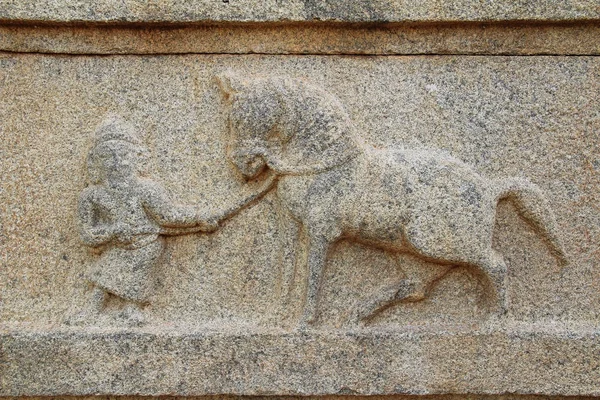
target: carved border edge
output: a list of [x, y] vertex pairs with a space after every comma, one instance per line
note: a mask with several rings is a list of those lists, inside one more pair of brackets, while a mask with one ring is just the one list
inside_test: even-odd
[[600, 395], [600, 390], [596, 384], [600, 378], [597, 355], [600, 351], [600, 332], [581, 334], [553, 334], [534, 332], [502, 333], [384, 333], [364, 335], [359, 333], [300, 333], [283, 335], [252, 333], [233, 335], [203, 333], [182, 335], [158, 334], [139, 332], [104, 333], [65, 332], [25, 334], [16, 333], [0, 335], [2, 354], [0, 396], [120, 394], [156, 395], [205, 395], [217, 393], [253, 395], [408, 394], [477, 393], [484, 394]]

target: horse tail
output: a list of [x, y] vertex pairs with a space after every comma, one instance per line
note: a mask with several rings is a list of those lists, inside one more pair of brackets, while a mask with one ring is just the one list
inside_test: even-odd
[[558, 260], [561, 266], [567, 265], [568, 261], [553, 212], [545, 196], [539, 187], [525, 179], [517, 178], [512, 178], [497, 181], [499, 190], [496, 197], [496, 202], [505, 199], [509, 200], [516, 206], [517, 210], [522, 217], [529, 222], [540, 236], [547, 241], [551, 252]]

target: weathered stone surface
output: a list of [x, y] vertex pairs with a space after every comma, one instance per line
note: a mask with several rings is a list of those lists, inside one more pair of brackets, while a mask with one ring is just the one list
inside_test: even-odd
[[[231, 394], [264, 395], [507, 393], [555, 395], [600, 395], [599, 280], [600, 203], [599, 199], [600, 61], [597, 57], [564, 57], [168, 55], [81, 56], [3, 53], [0, 57], [1, 192], [0, 283], [0, 395], [178, 394], [183, 395]], [[111, 272], [109, 282], [92, 271]]]
[[[587, 396], [549, 396], [508, 394], [500, 395], [457, 395], [447, 394], [445, 395], [390, 395], [370, 396], [348, 395], [310, 396], [275, 396], [271, 395], [251, 396], [252, 399], [261, 400], [312, 400], [316, 399], [337, 400], [446, 400], [589, 400], [594, 398]], [[250, 396], [230, 395], [212, 395], [199, 397], [191, 396], [169, 396], [168, 399], [179, 400], [238, 400], [247, 398]], [[51, 396], [56, 400], [67, 400], [71, 399], [86, 400], [110, 400], [115, 398], [115, 396], [105, 396], [96, 395], [92, 396]], [[140, 399], [140, 396], [119, 396], [119, 399], [126, 400]], [[33, 400], [42, 400], [48, 397], [28, 397]], [[0, 397], [1, 400], [12, 399], [11, 397]]]
[[519, 21], [546, 20], [568, 21], [577, 20], [597, 20], [600, 16], [600, 8], [596, 0], [531, 1], [527, 0], [502, 0], [491, 2], [472, 0], [435, 1], [431, 0], [421, 1], [397, 0], [392, 1], [370, 0], [335, 1], [295, 0], [282, 1], [278, 0], [248, 1], [234, 0], [224, 1], [202, 0], [185, 1], [159, 0], [155, 1], [129, 0], [118, 1], [108, 0], [93, 1], [89, 0], [1, 0], [0, 5], [0, 20], [11, 21], [76, 22], [157, 22], [180, 23], [214, 21], [258, 22], [263, 21], [310, 21], [317, 20], [351, 22], [389, 22], [476, 21], [514, 20]]
[[437, 333], [421, 331], [287, 333], [279, 331], [227, 334], [204, 331], [179, 333], [150, 330], [111, 332], [72, 331], [4, 334], [2, 338], [5, 365], [1, 381], [2, 395], [117, 394], [162, 395], [168, 394], [191, 395], [222, 393], [252, 395], [403, 394], [468, 393], [491, 394], [513, 393], [522, 394], [532, 393], [582, 395], [598, 395], [600, 341], [597, 330], [584, 332], [548, 325], [522, 330], [512, 325], [510, 332], [471, 330]]
[[241, 396], [304, 396], [330, 400], [369, 395], [381, 400], [534, 399], [588, 399], [600, 397], [600, 251], [600, 112], [599, 5], [596, 0], [540, 1], [279, 1], [0, 0], [0, 379], [0, 400], [29, 396], [161, 395], [203, 396], [195, 399], [237, 399]]

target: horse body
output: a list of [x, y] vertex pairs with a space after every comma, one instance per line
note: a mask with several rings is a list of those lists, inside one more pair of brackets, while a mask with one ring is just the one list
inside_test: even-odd
[[[496, 277], [492, 284], [497, 296], [504, 297], [506, 266], [492, 249], [492, 235], [497, 201], [498, 189], [490, 185], [470, 167], [456, 159], [428, 150], [372, 150], [361, 154], [347, 163], [309, 177], [289, 175], [280, 178], [277, 194], [283, 205], [302, 225], [311, 239], [311, 251], [325, 253], [312, 256], [316, 260], [324, 259], [331, 245], [341, 239], [350, 239], [390, 251], [408, 253], [443, 264], [475, 266], [485, 275]], [[389, 301], [406, 299], [419, 300], [427, 294], [427, 286], [432, 282], [420, 281], [417, 276], [408, 276], [404, 281], [395, 283], [393, 292], [383, 298], [377, 296], [356, 313], [355, 320], [367, 317]], [[316, 310], [305, 312], [306, 321], [312, 320]], [[317, 303], [318, 292], [309, 293], [309, 300], [314, 296], [314, 308]], [[319, 271], [323, 268], [318, 261], [314, 261]]]
[[431, 258], [442, 258], [448, 261], [464, 262], [470, 258], [462, 253], [464, 249], [473, 247], [474, 243], [480, 242], [479, 247], [489, 245], [493, 225], [497, 193], [485, 180], [468, 166], [460, 161], [448, 156], [441, 159], [424, 149], [417, 154], [414, 150], [372, 150], [365, 154], [361, 154], [349, 162], [309, 177], [289, 175], [281, 178], [278, 188], [278, 196], [293, 215], [304, 223], [310, 233], [331, 239], [350, 238], [371, 243], [386, 249], [400, 251], [414, 251]]
[[[523, 179], [490, 180], [480, 175], [471, 167], [457, 159], [433, 149], [402, 149], [380, 150], [361, 144], [353, 135], [352, 123], [339, 101], [329, 93], [301, 81], [274, 79], [258, 79], [248, 83], [225, 77], [219, 81], [231, 104], [230, 127], [233, 134], [228, 157], [246, 177], [255, 177], [267, 167], [279, 175], [277, 194], [283, 205], [305, 230], [308, 250], [307, 264], [308, 270], [306, 297], [301, 324], [312, 323], [316, 318], [319, 292], [328, 251], [335, 241], [346, 238], [395, 252], [407, 252], [437, 264], [470, 266], [478, 274], [500, 312], [506, 309], [506, 266], [502, 258], [492, 247], [492, 238], [497, 202], [504, 198], [512, 199], [519, 211], [549, 243], [551, 251], [564, 263], [566, 259], [551, 210], [539, 188]], [[405, 269], [406, 278], [381, 291], [355, 309], [350, 319], [356, 321], [367, 318], [396, 300], [422, 300], [431, 288], [433, 280], [425, 281]]]

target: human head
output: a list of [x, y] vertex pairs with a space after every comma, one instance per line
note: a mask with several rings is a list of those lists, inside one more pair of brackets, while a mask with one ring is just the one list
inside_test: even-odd
[[116, 180], [124, 179], [143, 174], [142, 168], [146, 164], [147, 150], [137, 135], [133, 126], [119, 116], [109, 115], [99, 126], [96, 130], [96, 135], [93, 147], [89, 151], [87, 162], [88, 176], [92, 184], [99, 184], [107, 179]]

